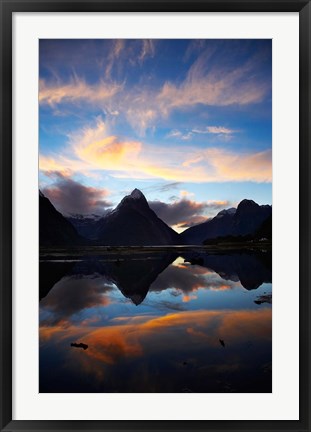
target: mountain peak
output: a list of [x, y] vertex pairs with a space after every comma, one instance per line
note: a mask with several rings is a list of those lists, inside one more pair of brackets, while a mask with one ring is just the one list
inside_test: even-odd
[[130, 194], [125, 196], [120, 202], [115, 209], [98, 221], [98, 226], [97, 237], [103, 244], [116, 245], [155, 245], [176, 244], [179, 238], [177, 233], [163, 222], [150, 207], [144, 195], [140, 190], [135, 188]]
[[250, 199], [244, 199], [239, 203], [238, 208], [243, 207], [259, 207], [259, 205], [254, 201]]
[[147, 201], [144, 195], [139, 189], [135, 188], [131, 193], [131, 194], [125, 196], [119, 203], [116, 208], [109, 213], [109, 215], [114, 215], [121, 209], [130, 207], [141, 208], [149, 208], [148, 202]]
[[130, 197], [134, 199], [139, 199], [144, 198], [145, 200], [145, 198], [144, 194], [138, 189], [136, 188], [131, 192]]
[[236, 212], [236, 208], [232, 208], [234, 207], [228, 209], [224, 209], [218, 213], [215, 217], [216, 218], [220, 218], [224, 216], [225, 215], [234, 215]]

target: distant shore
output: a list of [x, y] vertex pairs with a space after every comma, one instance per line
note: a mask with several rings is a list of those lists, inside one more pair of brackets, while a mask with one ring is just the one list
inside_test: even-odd
[[40, 259], [50, 259], [54, 257], [89, 257], [103, 255], [118, 255], [141, 254], [179, 253], [191, 252], [202, 253], [208, 252], [213, 253], [235, 252], [242, 251], [251, 253], [271, 251], [272, 247], [272, 241], [262, 241], [260, 242], [249, 242], [241, 243], [227, 242], [210, 245], [157, 245], [153, 246], [149, 245], [143, 246], [138, 245], [134, 246], [79, 246], [49, 247], [45, 246], [40, 248]]

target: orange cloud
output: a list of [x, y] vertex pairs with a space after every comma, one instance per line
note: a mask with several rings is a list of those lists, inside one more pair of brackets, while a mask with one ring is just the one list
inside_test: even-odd
[[272, 150], [267, 150], [259, 152], [239, 154], [223, 150], [223, 149], [212, 148], [205, 151], [205, 157], [210, 160], [218, 176], [224, 181], [234, 179], [234, 181], [247, 181], [268, 182], [272, 182]]
[[191, 146], [166, 148], [145, 144], [141, 142], [122, 139], [110, 134], [106, 125], [99, 117], [95, 127], [87, 127], [69, 136], [69, 140], [70, 152], [74, 154], [74, 160], [63, 155], [52, 157], [40, 156], [40, 167], [41, 171], [82, 172], [97, 170], [104, 170], [109, 171], [111, 175], [126, 178], [158, 178], [166, 180], [185, 182], [215, 182], [238, 181], [271, 182], [272, 176], [272, 154], [271, 150], [250, 153], [236, 153], [220, 148], [209, 148], [205, 150], [199, 150]]

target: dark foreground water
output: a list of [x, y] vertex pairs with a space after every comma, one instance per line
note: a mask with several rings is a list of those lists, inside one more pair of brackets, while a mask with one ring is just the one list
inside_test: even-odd
[[205, 253], [172, 251], [142, 253], [132, 252], [123, 254], [109, 253], [98, 256], [78, 257], [66, 256], [40, 257], [40, 363], [39, 392], [268, 392], [272, 392], [272, 374], [271, 253], [267, 251], [257, 252], [224, 252]]

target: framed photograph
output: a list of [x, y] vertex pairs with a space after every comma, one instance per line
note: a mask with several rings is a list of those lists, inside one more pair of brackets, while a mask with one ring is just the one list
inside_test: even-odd
[[43, 1], [37, 2], [1, 0], [1, 242], [1, 431], [149, 430], [310, 431], [310, 302], [309, 289], [310, 201], [310, 1], [258, 1], [130, 2]]

